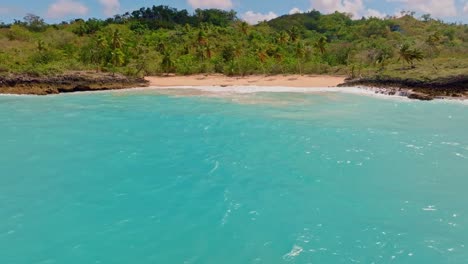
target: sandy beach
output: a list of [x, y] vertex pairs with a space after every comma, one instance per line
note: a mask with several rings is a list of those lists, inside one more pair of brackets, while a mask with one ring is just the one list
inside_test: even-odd
[[149, 83], [150, 86], [155, 87], [187, 86], [275, 86], [298, 87], [335, 87], [344, 82], [345, 78], [344, 76], [326, 76], [322, 75], [318, 76], [306, 75], [284, 75], [266, 76], [258, 75], [229, 77], [224, 75], [193, 75], [189, 76], [154, 76], [145, 78]]

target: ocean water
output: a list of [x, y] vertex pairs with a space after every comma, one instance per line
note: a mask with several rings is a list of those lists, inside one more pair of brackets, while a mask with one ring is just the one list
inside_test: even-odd
[[311, 94], [287, 93], [263, 93], [208, 96], [190, 92], [128, 91], [124, 92], [88, 93], [40, 97], [0, 96], [0, 264], [103, 263], [141, 264], [158, 263], [321, 263], [468, 263], [468, 104], [452, 102], [421, 102], [330, 92]]

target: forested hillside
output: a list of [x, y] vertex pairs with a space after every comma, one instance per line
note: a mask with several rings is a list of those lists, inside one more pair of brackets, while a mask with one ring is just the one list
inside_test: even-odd
[[25, 73], [36, 75], [52, 74], [82, 70], [117, 72], [129, 75], [155, 75], [169, 73], [183, 74], [208, 73], [221, 73], [229, 75], [264, 74], [346, 74], [353, 77], [382, 75], [402, 77], [409, 76], [422, 79], [466, 74], [468, 70], [468, 26], [461, 24], [448, 24], [425, 15], [419, 19], [409, 12], [400, 17], [353, 19], [346, 14], [336, 12], [327, 16], [317, 11], [300, 14], [288, 15], [252, 26], [238, 19], [234, 11], [224, 11], [215, 9], [197, 10], [193, 13], [164, 6], [154, 6], [115, 16], [105, 20], [91, 19], [87, 20], [79, 19], [52, 25], [47, 24], [38, 16], [30, 15], [11, 24], [0, 24], [0, 74]]

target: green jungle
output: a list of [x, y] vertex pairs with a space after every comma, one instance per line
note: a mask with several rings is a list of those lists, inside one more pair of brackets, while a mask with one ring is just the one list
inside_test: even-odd
[[229, 75], [272, 74], [321, 74], [344, 75], [351, 77], [383, 76], [426, 80], [443, 77], [465, 75], [468, 71], [468, 25], [459, 23], [448, 23], [433, 18], [428, 14], [416, 18], [415, 12], [403, 11], [400, 17], [354, 19], [348, 14], [336, 12], [326, 15], [314, 10], [306, 13], [286, 15], [251, 26], [240, 19], [234, 11], [225, 11], [216, 9], [196, 10], [191, 14], [186, 10], [179, 10], [166, 6], [154, 6], [149, 8], [144, 8], [103, 20], [95, 19], [77, 19], [56, 24], [47, 24], [41, 17], [31, 14], [10, 24], [0, 23], [0, 75], [23, 74], [38, 76], [57, 74], [76, 71], [89, 71], [118, 73], [130, 76], [164, 75], [170, 73], [185, 75], [204, 73], [219, 73]]

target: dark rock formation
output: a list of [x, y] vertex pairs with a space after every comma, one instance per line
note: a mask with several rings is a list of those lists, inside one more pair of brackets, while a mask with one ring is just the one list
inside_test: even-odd
[[466, 97], [468, 94], [468, 75], [462, 75], [423, 81], [424, 80], [394, 78], [377, 76], [377, 77], [354, 79], [349, 79], [344, 83], [339, 86], [366, 86], [383, 88], [387, 88], [387, 94], [397, 94], [406, 96], [411, 99], [426, 100], [431, 100], [436, 98], [455, 97]]
[[148, 86], [148, 82], [141, 78], [133, 77], [129, 77], [117, 74], [115, 75], [105, 73], [83, 72], [73, 72], [67, 74], [51, 76], [42, 76], [18, 75], [0, 76], [0, 93], [19, 94], [29, 94], [42, 95], [64, 93], [87, 91], [109, 90]]
[[430, 101], [434, 99], [434, 97], [431, 97], [433, 96], [417, 93], [412, 93], [407, 96], [410, 99], [412, 99], [426, 101]]

